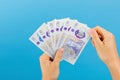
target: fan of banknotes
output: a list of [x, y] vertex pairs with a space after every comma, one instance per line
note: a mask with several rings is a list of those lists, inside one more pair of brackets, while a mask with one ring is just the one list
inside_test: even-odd
[[63, 48], [64, 50], [63, 58], [62, 59], [72, 64], [74, 64], [77, 60], [81, 53], [83, 49], [87, 43], [89, 41], [90, 37], [88, 33], [88, 31], [89, 27], [85, 24], [81, 23], [76, 20], [74, 20], [69, 18], [66, 18], [62, 19], [55, 19], [49, 22], [45, 23], [44, 23], [34, 32], [30, 38], [29, 38], [31, 42], [32, 42], [44, 52], [53, 59], [56, 53], [54, 53], [58, 50], [56, 49]]

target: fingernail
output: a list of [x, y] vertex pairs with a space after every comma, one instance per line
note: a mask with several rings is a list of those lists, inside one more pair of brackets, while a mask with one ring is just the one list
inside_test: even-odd
[[64, 51], [64, 49], [62, 48], [59, 50], [62, 54]]

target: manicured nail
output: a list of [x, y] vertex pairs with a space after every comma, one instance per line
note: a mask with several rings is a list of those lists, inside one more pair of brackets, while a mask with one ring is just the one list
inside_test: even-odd
[[64, 49], [62, 47], [59, 51], [62, 53], [63, 53]]

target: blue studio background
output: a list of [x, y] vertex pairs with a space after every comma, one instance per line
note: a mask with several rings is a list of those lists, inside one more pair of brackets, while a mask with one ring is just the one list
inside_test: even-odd
[[[32, 34], [43, 22], [47, 22], [56, 18], [59, 19], [59, 18], [63, 18], [70, 17], [70, 18], [79, 20], [80, 22], [88, 24], [91, 28], [97, 25], [99, 25], [110, 31], [115, 35], [117, 44], [117, 48], [120, 49], [120, 18], [120, 0], [0, 0], [0, 80], [41, 80], [41, 72], [39, 64], [39, 57], [42, 53], [43, 52], [27, 39], [32, 35]], [[98, 57], [95, 50], [90, 41], [89, 41], [78, 60], [74, 66], [64, 61], [61, 62], [60, 69], [60, 73], [59, 80], [110, 80], [112, 79], [110, 73], [105, 65]]]

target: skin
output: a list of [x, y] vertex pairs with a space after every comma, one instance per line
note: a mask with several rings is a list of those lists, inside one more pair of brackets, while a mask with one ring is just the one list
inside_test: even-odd
[[92, 38], [92, 41], [93, 45], [96, 49], [97, 53], [99, 57], [107, 66], [112, 76], [112, 79], [115, 80], [120, 80], [120, 61], [117, 50], [115, 41], [114, 36], [113, 34], [98, 26], [90, 30], [89, 31], [89, 32]]
[[64, 50], [62, 48], [60, 49], [56, 52], [56, 54], [54, 60], [51, 60], [49, 56], [45, 53], [40, 57], [40, 61], [42, 73], [42, 80], [57, 80], [59, 75], [59, 69], [60, 61], [61, 61]]
[[[93, 45], [96, 49], [98, 55], [102, 62], [103, 61], [105, 63], [109, 70], [112, 76], [112, 79], [115, 80], [119, 80], [120, 78], [120, 61], [117, 50], [115, 41], [114, 36], [113, 34], [102, 28], [98, 26], [94, 28], [89, 30], [90, 31], [88, 31], [90, 35], [92, 38], [91, 42], [92, 42]], [[57, 80], [59, 75], [59, 69], [60, 61], [61, 61], [64, 50], [63, 49], [59, 49], [56, 53], [54, 60], [51, 60], [49, 56], [46, 56], [48, 55], [44, 53], [40, 58], [40, 61], [42, 73], [42, 80]]]

